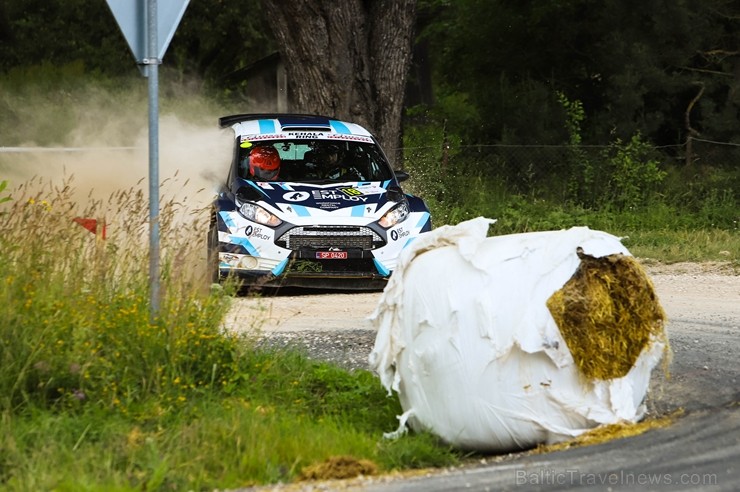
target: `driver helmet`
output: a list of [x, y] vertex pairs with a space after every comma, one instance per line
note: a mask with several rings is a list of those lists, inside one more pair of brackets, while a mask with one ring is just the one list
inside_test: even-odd
[[334, 144], [330, 144], [325, 147], [324, 151], [326, 156], [332, 157], [336, 159], [338, 159], [340, 152], [340, 147]]
[[339, 161], [339, 147], [334, 144], [330, 144], [326, 145], [322, 145], [316, 148], [315, 151], [319, 161], [319, 164], [326, 168], [330, 169], [337, 165]]
[[277, 178], [280, 170], [280, 159], [278, 151], [273, 146], [259, 146], [251, 150], [249, 157], [249, 174], [261, 180], [273, 180]]

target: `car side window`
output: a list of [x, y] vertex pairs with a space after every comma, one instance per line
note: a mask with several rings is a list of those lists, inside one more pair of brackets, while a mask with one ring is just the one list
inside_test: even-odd
[[376, 147], [372, 146], [368, 150], [366, 155], [367, 159], [367, 164], [368, 174], [370, 175], [370, 179], [381, 181], [391, 179], [390, 167], [388, 163], [378, 151]]
[[249, 167], [249, 149], [240, 149], [238, 157], [238, 177], [245, 179], [249, 179], [248, 173]]

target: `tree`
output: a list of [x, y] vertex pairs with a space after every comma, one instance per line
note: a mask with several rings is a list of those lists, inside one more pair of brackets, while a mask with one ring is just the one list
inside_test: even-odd
[[405, 86], [411, 59], [416, 0], [344, 0], [340, 2], [325, 0], [294, 0], [288, 4], [280, 0], [262, 0], [263, 7], [279, 47], [290, 83], [292, 102], [297, 111], [324, 114], [354, 121], [370, 129], [389, 153], [391, 161], [400, 162], [401, 122]]
[[176, 66], [189, 75], [193, 74], [203, 78], [217, 87], [233, 89], [230, 74], [274, 52], [275, 46], [261, 10], [260, 0], [216, 1], [190, 1], [181, 23], [178, 27], [166, 56], [166, 62]]
[[16, 68], [32, 66], [47, 63], [58, 66], [83, 60], [85, 67], [91, 70], [99, 69], [110, 74], [122, 74], [132, 68], [132, 58], [124, 38], [120, 33], [110, 12], [104, 1], [90, 0], [1, 0], [0, 5], [0, 73]]
[[[525, 2], [509, 0], [419, 0], [419, 10], [432, 9], [432, 21], [419, 33], [430, 41], [434, 65], [435, 94], [439, 101], [447, 97], [464, 98], [481, 115], [479, 125], [465, 125], [466, 143], [558, 144], [568, 138], [563, 128], [564, 115], [554, 95], [560, 92], [583, 103], [586, 117], [583, 133], [584, 143], [603, 143], [616, 137], [626, 141], [638, 131], [648, 140], [659, 145], [676, 145], [686, 141], [684, 114], [697, 92], [697, 82], [707, 88], [693, 109], [690, 123], [708, 139], [730, 141], [737, 132], [740, 56], [738, 52], [739, 14], [738, 0], [683, 0], [672, 2], [661, 0], [627, 0], [595, 2], [588, 0], [563, 0], [555, 2]], [[459, 131], [450, 118], [450, 130]]]

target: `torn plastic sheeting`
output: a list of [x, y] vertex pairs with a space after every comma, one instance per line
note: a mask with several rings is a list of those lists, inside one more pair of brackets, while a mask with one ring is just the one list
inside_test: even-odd
[[[630, 255], [617, 237], [583, 227], [564, 230], [486, 237], [492, 219], [479, 218], [453, 226], [443, 226], [419, 237], [404, 253], [371, 318], [378, 332], [369, 361], [386, 389], [398, 392], [403, 411], [400, 432], [406, 422], [413, 430], [429, 430], [457, 448], [481, 451], [507, 451], [563, 441], [601, 424], [640, 420], [651, 374], [665, 347], [661, 308], [657, 304], [651, 335], [625, 376], [599, 380], [581, 371], [546, 303], [569, 282], [582, 263], [579, 253], [595, 258]], [[653, 289], [649, 279], [642, 288]], [[609, 281], [619, 283], [619, 277]]]

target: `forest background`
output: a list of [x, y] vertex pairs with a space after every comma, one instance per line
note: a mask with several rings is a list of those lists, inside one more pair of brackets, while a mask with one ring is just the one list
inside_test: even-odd
[[[438, 226], [481, 215], [497, 218], [499, 233], [589, 225], [629, 237], [651, 230], [646, 242], [661, 242], [659, 231], [710, 230], [737, 235], [740, 203], [740, 11], [735, 1], [606, 1], [513, 2], [502, 0], [421, 0], [416, 4], [412, 61], [403, 101], [402, 149], [385, 144], [389, 154], [398, 155], [413, 178], [408, 186], [428, 200]], [[144, 87], [129, 50], [104, 1], [4, 0], [0, 5], [0, 124], [3, 147], [33, 143], [40, 146], [66, 144], [84, 116], [77, 107], [112, 99], [112, 92]], [[204, 1], [191, 1], [164, 59], [162, 111], [179, 111], [196, 119], [195, 101], [206, 100], [207, 112], [250, 112], [249, 87], [241, 75], [245, 68], [279, 50], [262, 1]], [[91, 86], [107, 95], [98, 99], [89, 95]], [[674, 253], [668, 245], [662, 250], [668, 261]]]

